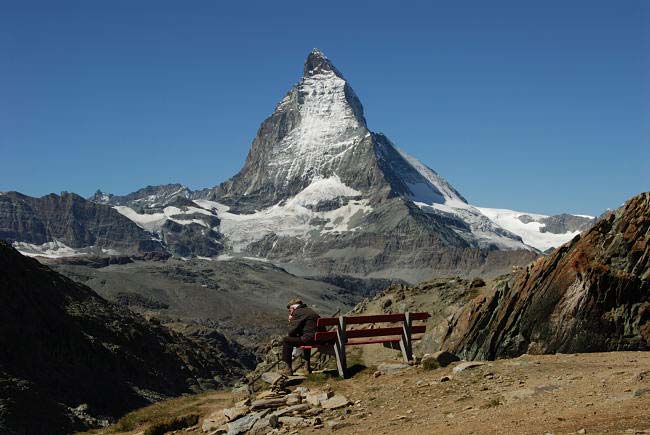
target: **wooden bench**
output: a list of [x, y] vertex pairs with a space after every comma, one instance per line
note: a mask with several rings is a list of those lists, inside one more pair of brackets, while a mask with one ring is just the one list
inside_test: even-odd
[[[318, 331], [315, 335], [313, 343], [300, 347], [304, 352], [308, 372], [311, 372], [311, 350], [316, 349], [325, 354], [333, 354], [336, 358], [338, 372], [341, 377], [347, 378], [348, 374], [345, 350], [345, 346], [376, 344], [380, 343], [387, 347], [401, 350], [405, 363], [412, 361], [412, 342], [421, 338], [421, 336], [413, 337], [414, 334], [423, 334], [426, 330], [426, 324], [414, 325], [413, 321], [426, 321], [431, 315], [425, 312], [413, 313], [402, 313], [356, 316], [323, 317], [318, 319], [317, 323]], [[402, 323], [398, 326], [391, 326], [371, 327], [378, 323]], [[348, 325], [372, 325], [368, 328], [348, 329]], [[327, 330], [328, 327], [335, 327], [331, 330]]]

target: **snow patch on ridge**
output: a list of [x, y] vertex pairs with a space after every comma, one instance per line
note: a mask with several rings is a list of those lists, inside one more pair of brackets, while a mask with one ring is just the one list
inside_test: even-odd
[[522, 222], [518, 217], [526, 215], [536, 220], [547, 218], [547, 215], [520, 212], [506, 209], [497, 209], [493, 208], [477, 207], [478, 210], [500, 226], [520, 236], [526, 244], [532, 246], [541, 251], [545, 251], [551, 248], [555, 248], [573, 239], [581, 231], [568, 232], [561, 234], [556, 234], [548, 232], [541, 232], [540, 230], [545, 224], [533, 221], [526, 223]]
[[185, 219], [173, 218], [177, 215], [184, 215], [201, 214], [213, 216], [211, 212], [202, 208], [194, 207], [189, 207], [182, 209], [172, 206], [165, 207], [162, 213], [140, 214], [131, 208], [126, 206], [115, 206], [114, 209], [135, 223], [142, 228], [150, 232], [159, 232], [166, 221], [170, 220], [179, 224], [184, 225], [195, 223], [203, 226], [209, 229], [209, 225], [204, 221], [200, 219]]
[[202, 208], [215, 209], [221, 222], [219, 230], [226, 238], [231, 246], [234, 253], [242, 253], [249, 244], [261, 239], [270, 234], [307, 240], [314, 235], [337, 233], [356, 230], [352, 221], [356, 215], [370, 213], [372, 209], [367, 200], [350, 200], [344, 205], [334, 210], [322, 211], [318, 212], [309, 207], [317, 204], [321, 201], [333, 200], [344, 197], [349, 198], [360, 196], [361, 192], [344, 185], [338, 176], [314, 180], [307, 188], [288, 200], [252, 214], [239, 214], [231, 213], [229, 207], [220, 203], [206, 200], [193, 201]]
[[49, 258], [58, 258], [82, 255], [85, 253], [74, 249], [57, 240], [50, 241], [52, 242], [47, 242], [41, 245], [37, 245], [24, 242], [14, 242], [13, 247], [18, 250], [21, 254], [32, 257], [35, 256], [41, 256]]
[[458, 206], [467, 205], [466, 202], [450, 184], [433, 170], [418, 160], [395, 146], [396, 151], [423, 177], [426, 182], [414, 183], [407, 183], [409, 188], [413, 194], [413, 201], [428, 204], [437, 203], [447, 204], [452, 202]]
[[292, 198], [287, 201], [287, 203], [296, 206], [302, 206], [315, 205], [321, 201], [332, 200], [341, 197], [349, 197], [360, 196], [361, 192], [349, 187], [342, 182], [337, 174], [328, 178], [320, 178], [315, 180], [307, 187]]
[[[442, 216], [460, 221], [461, 225], [452, 228], [456, 233], [471, 243], [483, 248], [490, 248], [494, 247], [507, 250], [526, 249], [530, 251], [531, 247], [524, 244], [518, 235], [499, 226], [483, 214], [475, 207], [467, 203], [465, 199], [442, 177], [430, 168], [415, 158], [396, 147], [395, 148], [401, 156], [420, 177], [403, 176], [403, 181], [411, 192], [409, 196], [413, 203], [426, 213]], [[463, 226], [467, 226], [468, 230]]]

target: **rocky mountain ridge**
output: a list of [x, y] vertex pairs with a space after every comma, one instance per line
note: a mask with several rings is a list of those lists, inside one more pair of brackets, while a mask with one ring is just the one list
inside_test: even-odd
[[112, 208], [89, 201], [73, 193], [64, 192], [60, 195], [50, 194], [37, 199], [17, 192], [6, 192], [0, 195], [0, 240], [5, 240], [16, 245], [19, 249], [28, 254], [38, 255], [65, 256], [91, 254], [97, 255], [136, 254], [147, 252], [165, 252], [164, 247], [147, 232]]
[[490, 359], [515, 356], [525, 353], [561, 353], [650, 349], [650, 191], [631, 198], [624, 206], [598, 221], [591, 229], [553, 252], [550, 256], [539, 259], [495, 288], [493, 292], [478, 297], [452, 318], [442, 348], [469, 359]]

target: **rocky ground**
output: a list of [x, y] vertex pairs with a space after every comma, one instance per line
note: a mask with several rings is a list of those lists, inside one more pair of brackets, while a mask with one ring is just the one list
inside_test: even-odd
[[445, 367], [433, 368], [437, 364], [406, 366], [395, 361], [365, 368], [356, 365], [352, 379], [342, 380], [328, 374], [312, 374], [298, 386], [264, 389], [249, 398], [245, 392], [216, 392], [157, 404], [128, 415], [117, 424], [100, 433], [148, 434], [159, 433], [196, 434], [243, 433], [238, 430], [251, 428], [257, 433], [371, 433], [375, 434], [414, 433], [476, 434], [491, 433], [543, 434], [596, 433], [650, 433], [650, 352], [613, 352], [586, 354], [526, 355], [513, 359], [471, 363], [455, 362]]

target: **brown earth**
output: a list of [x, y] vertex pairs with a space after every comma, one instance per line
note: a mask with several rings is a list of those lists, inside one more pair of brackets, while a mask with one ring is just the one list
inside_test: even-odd
[[[612, 352], [587, 354], [525, 355], [518, 358], [487, 362], [481, 366], [454, 373], [451, 366], [434, 370], [412, 367], [375, 377], [375, 368], [365, 368], [346, 381], [314, 374], [303, 386], [318, 388], [326, 381], [337, 394], [345, 394], [354, 404], [344, 409], [323, 412], [321, 416], [325, 423], [322, 428], [311, 427], [298, 429], [280, 428], [270, 433], [330, 433], [327, 422], [336, 419], [341, 427], [335, 432], [343, 434], [361, 433], [384, 434], [483, 434], [502, 433], [506, 434], [633, 433], [650, 433], [650, 352]], [[129, 432], [121, 432], [114, 426], [100, 433], [143, 433], [151, 423], [152, 415], [179, 416], [190, 408], [204, 417], [243, 398], [242, 394], [216, 392], [157, 404], [155, 410], [146, 408], [126, 417], [135, 429]], [[198, 425], [175, 433], [202, 433], [200, 420]], [[442, 376], [450, 376], [450, 381], [441, 382]]]

